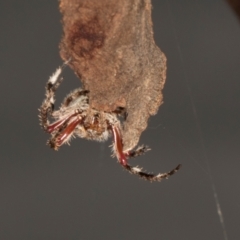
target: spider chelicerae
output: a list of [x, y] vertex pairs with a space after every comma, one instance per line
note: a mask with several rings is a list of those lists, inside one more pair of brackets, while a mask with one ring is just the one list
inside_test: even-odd
[[[129, 165], [127, 160], [132, 157], [136, 157], [141, 155], [150, 150], [147, 146], [141, 146], [134, 150], [123, 151], [122, 132], [122, 128], [119, 116], [124, 114], [121, 108], [113, 112], [98, 111], [90, 107], [89, 102], [89, 91], [80, 88], [76, 89], [66, 96], [58, 111], [54, 111], [55, 93], [63, 79], [61, 76], [62, 70], [66, 67], [70, 60], [69, 60], [56, 70], [54, 74], [50, 77], [46, 85], [46, 96], [39, 110], [40, 114], [39, 113], [40, 124], [46, 132], [51, 134], [51, 138], [46, 142], [50, 147], [57, 150], [64, 144], [69, 142], [73, 136], [77, 136], [81, 138], [85, 138], [90, 140], [103, 141], [107, 140], [111, 136], [113, 136], [113, 153], [117, 158], [120, 164], [129, 172], [149, 181], [160, 181], [163, 179], [167, 178], [177, 172], [182, 165], [179, 165], [171, 171], [164, 173], [154, 174], [145, 172], [138, 166], [134, 167]], [[52, 123], [47, 119], [50, 117], [56, 120]]]

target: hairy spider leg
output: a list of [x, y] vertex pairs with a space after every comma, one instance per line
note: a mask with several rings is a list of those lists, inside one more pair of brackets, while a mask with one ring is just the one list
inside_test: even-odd
[[77, 125], [81, 123], [82, 122], [82, 118], [79, 116], [77, 116], [69, 123], [68, 124], [59, 134], [55, 134], [51, 139], [51, 140], [48, 141], [48, 145], [50, 145], [50, 147], [56, 150], [63, 144], [69, 141], [72, 136], [75, 129]]
[[76, 89], [68, 94], [63, 101], [62, 106], [64, 107], [68, 107], [70, 104], [71, 103], [80, 96], [86, 96], [89, 92], [88, 90], [84, 90], [80, 88], [79, 88], [77, 89]]
[[70, 119], [78, 114], [78, 113], [79, 112], [75, 113], [64, 118], [60, 120], [56, 121], [53, 123], [47, 126], [47, 131], [48, 133], [52, 133], [54, 131], [58, 129], [70, 120]]
[[116, 154], [117, 157], [119, 161], [122, 166], [126, 166], [127, 165], [127, 161], [126, 156], [123, 151], [122, 139], [121, 138], [120, 133], [117, 127], [113, 126], [111, 126], [111, 129], [113, 133], [114, 142], [114, 146]]
[[50, 77], [47, 84], [55, 85], [59, 80], [61, 74], [63, 69], [64, 69], [71, 60], [71, 58], [68, 59], [68, 60], [63, 63], [61, 67], [57, 68], [55, 72], [54, 72], [52, 76], [50, 76]]
[[129, 158], [134, 158], [142, 155], [148, 151], [152, 150], [147, 146], [145, 145], [141, 145], [143, 146], [139, 146], [136, 150], [132, 151], [129, 151], [125, 152], [125, 155]]
[[49, 113], [51, 115], [54, 109], [54, 105], [55, 101], [54, 96], [55, 98], [55, 92], [63, 80], [62, 76], [61, 78], [60, 76], [62, 72], [62, 70], [66, 67], [70, 60], [70, 58], [68, 61], [64, 62], [62, 66], [56, 69], [56, 70], [53, 74], [49, 79], [46, 85], [46, 97], [41, 106], [39, 110], [40, 112], [39, 116], [41, 127], [42, 125], [43, 129], [47, 131], [48, 121], [48, 117]]
[[143, 145], [138, 147], [136, 150], [132, 151], [123, 152], [123, 146], [121, 138], [122, 139], [120, 132], [117, 127], [112, 127], [112, 130], [114, 138], [114, 142], [116, 145], [116, 149], [119, 151], [116, 151], [119, 156], [116, 156], [120, 159], [123, 159], [119, 161], [126, 165], [127, 163], [127, 159], [130, 158], [137, 157], [144, 154], [145, 152], [152, 150], [147, 146]]
[[[128, 153], [124, 153], [123, 150], [123, 146], [120, 132], [117, 126], [111, 126], [111, 129], [113, 133], [114, 141], [114, 145], [117, 157], [121, 165], [127, 170], [131, 173], [134, 174], [138, 175], [140, 177], [150, 181], [160, 181], [163, 179], [165, 179], [172, 175], [180, 169], [181, 165], [178, 165], [177, 167], [170, 171], [166, 173], [160, 173], [156, 175], [155, 174], [147, 173], [142, 171], [142, 168], [137, 167], [133, 167], [127, 164], [127, 156], [131, 157], [131, 155], [129, 152]], [[140, 152], [143, 151], [144, 148], [142, 147], [138, 148], [141, 149]], [[135, 155], [133, 154], [132, 154], [133, 157]]]
[[56, 144], [59, 146], [63, 144], [63, 143], [67, 141], [72, 134], [76, 127], [82, 120], [83, 119], [79, 117], [75, 119], [60, 133], [60, 134], [56, 139]]

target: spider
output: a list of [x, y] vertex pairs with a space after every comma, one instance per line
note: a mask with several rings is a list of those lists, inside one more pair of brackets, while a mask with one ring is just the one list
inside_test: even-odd
[[[77, 136], [81, 138], [85, 138], [90, 140], [105, 141], [111, 136], [113, 136], [113, 155], [116, 156], [120, 164], [129, 172], [151, 182], [156, 181], [160, 181], [167, 178], [177, 172], [182, 165], [179, 165], [171, 171], [164, 173], [154, 174], [145, 172], [138, 166], [134, 167], [129, 165], [127, 160], [132, 157], [138, 157], [151, 149], [146, 146], [141, 146], [134, 150], [123, 151], [122, 132], [122, 127], [119, 118], [120, 116], [125, 114], [123, 109], [118, 109], [113, 112], [98, 111], [90, 107], [89, 102], [89, 91], [80, 88], [73, 91], [67, 95], [58, 111], [54, 111], [55, 93], [57, 89], [63, 80], [61, 76], [62, 70], [66, 67], [70, 60], [68, 60], [60, 67], [54, 73], [49, 79], [46, 85], [46, 96], [39, 110], [40, 114], [39, 113], [40, 124], [47, 133], [51, 134], [51, 138], [47, 141], [47, 145], [57, 151], [63, 144], [70, 142], [71, 138]], [[52, 123], [48, 120], [49, 116], [56, 120]]]

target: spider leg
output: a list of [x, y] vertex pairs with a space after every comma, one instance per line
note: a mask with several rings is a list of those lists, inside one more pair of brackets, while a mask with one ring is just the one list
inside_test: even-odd
[[[72, 101], [73, 102], [76, 99], [80, 97], [81, 96], [88, 96], [86, 95], [90, 92], [88, 90], [84, 90], [80, 88], [76, 89], [67, 95], [64, 100], [62, 104], [62, 107], [68, 107]], [[86, 101], [88, 104], [88, 97], [86, 97]]]
[[75, 117], [73, 118], [75, 119], [71, 119], [64, 129], [59, 133], [56, 133], [47, 143], [49, 146], [55, 150], [59, 150], [57, 149], [63, 144], [69, 141], [70, 140], [77, 125], [82, 122], [82, 118], [79, 116]]
[[[156, 174], [156, 175], [151, 173], [147, 173], [141, 170], [143, 169], [138, 167], [133, 167], [127, 164], [127, 157], [132, 155], [129, 153], [124, 153], [123, 148], [122, 140], [120, 131], [118, 127], [113, 125], [110, 126], [112, 127], [110, 127], [112, 131], [114, 139], [114, 145], [116, 154], [119, 161], [122, 166], [128, 171], [133, 174], [137, 175], [141, 178], [142, 178], [151, 182], [156, 181], [161, 181], [162, 179], [166, 179], [170, 176], [172, 175], [180, 169], [181, 165], [178, 165], [177, 167], [170, 171], [169, 172]], [[144, 151], [143, 149], [145, 148], [140, 148], [139, 152]], [[138, 153], [133, 153], [133, 156], [137, 156]]]
[[142, 145], [143, 146], [138, 146], [138, 148], [136, 150], [130, 151], [125, 152], [126, 157], [131, 158], [137, 157], [142, 155], [146, 153], [146, 152], [151, 150], [148, 146]]
[[82, 113], [78, 110], [75, 110], [77, 111], [73, 114], [67, 116], [61, 119], [56, 121], [53, 123], [48, 125], [47, 127], [47, 131], [48, 133], [52, 133], [57, 130], [62, 128], [64, 125], [65, 124], [73, 117], [79, 114], [80, 113]]
[[54, 105], [55, 99], [54, 100], [56, 90], [62, 81], [64, 79], [60, 77], [61, 74], [63, 69], [65, 68], [71, 59], [67, 60], [69, 61], [64, 62], [64, 63], [61, 67], [57, 68], [53, 75], [51, 76], [50, 77], [46, 85], [46, 97], [41, 106], [39, 110], [40, 113], [39, 114], [40, 125], [42, 126], [44, 130], [48, 130], [47, 129], [49, 123], [48, 118], [49, 113], [51, 115], [54, 109]]

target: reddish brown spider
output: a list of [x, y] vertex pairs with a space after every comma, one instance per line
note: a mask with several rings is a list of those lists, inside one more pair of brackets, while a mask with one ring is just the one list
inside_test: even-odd
[[[143, 146], [139, 147], [135, 150], [123, 151], [122, 132], [121, 122], [120, 122], [118, 117], [122, 114], [123, 116], [123, 111], [119, 110], [110, 113], [102, 111], [98, 111], [90, 107], [89, 102], [89, 96], [88, 98], [89, 91], [82, 89], [77, 89], [66, 96], [59, 110], [54, 111], [55, 93], [63, 79], [60, 76], [64, 67], [69, 63], [65, 62], [61, 68], [60, 66], [50, 78], [46, 86], [46, 97], [39, 110], [40, 114], [39, 116], [41, 125], [45, 131], [51, 134], [51, 139], [46, 143], [53, 149], [58, 150], [64, 143], [68, 143], [73, 136], [99, 141], [105, 141], [112, 135], [114, 140], [113, 143], [113, 152], [122, 166], [131, 173], [140, 176], [140, 177], [150, 181], [159, 181], [172, 175], [180, 169], [181, 165], [166, 173], [153, 174], [142, 171], [142, 168], [130, 166], [127, 162], [127, 158], [134, 157], [141, 155], [150, 150], [147, 146]], [[51, 124], [48, 119], [49, 116], [56, 120]]]

